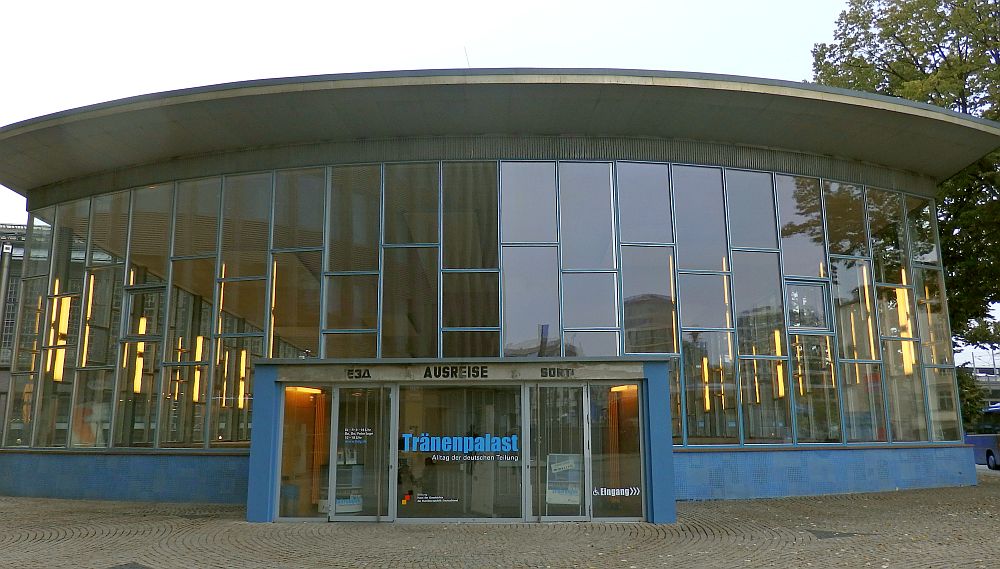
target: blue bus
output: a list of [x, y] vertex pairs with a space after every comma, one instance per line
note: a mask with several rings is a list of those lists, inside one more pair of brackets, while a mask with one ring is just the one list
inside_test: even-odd
[[992, 470], [1000, 470], [1000, 403], [987, 407], [979, 424], [974, 428], [975, 434], [965, 434], [965, 442], [973, 446], [976, 464], [984, 464]]

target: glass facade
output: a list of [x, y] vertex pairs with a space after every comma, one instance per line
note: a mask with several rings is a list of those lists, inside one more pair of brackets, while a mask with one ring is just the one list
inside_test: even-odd
[[[253, 361], [260, 358], [529, 358], [655, 356], [675, 363], [676, 444], [713, 445], [951, 441], [959, 438], [953, 366], [933, 201], [906, 193], [832, 180], [708, 166], [606, 161], [485, 161], [481, 160], [321, 166], [183, 180], [66, 202], [32, 212], [22, 273], [10, 396], [7, 403], [3, 445], [61, 448], [126, 447], [199, 448], [246, 446], [252, 430]], [[303, 416], [330, 412], [328, 395], [302, 399]]]

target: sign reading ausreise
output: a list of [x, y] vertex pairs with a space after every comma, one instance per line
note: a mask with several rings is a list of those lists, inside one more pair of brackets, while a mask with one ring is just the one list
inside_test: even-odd
[[283, 366], [279, 372], [279, 380], [319, 382], [366, 381], [413, 382], [434, 381], [505, 381], [594, 380], [634, 380], [643, 377], [642, 362], [564, 362], [542, 363], [506, 363], [484, 362], [480, 363], [381, 364], [363, 364], [355, 365], [333, 364], [299, 365]]

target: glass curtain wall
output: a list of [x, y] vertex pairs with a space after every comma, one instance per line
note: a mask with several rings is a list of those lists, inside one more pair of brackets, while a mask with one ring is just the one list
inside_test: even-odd
[[72, 201], [33, 212], [27, 243], [3, 443], [7, 446], [198, 448], [248, 444], [252, 422], [253, 362], [258, 358], [615, 357], [622, 354], [674, 356], [678, 367], [672, 390], [676, 444], [695, 445], [957, 441], [960, 425], [934, 205], [929, 199], [837, 181], [716, 167], [643, 162], [525, 161], [458, 161], [337, 165], [186, 180]]

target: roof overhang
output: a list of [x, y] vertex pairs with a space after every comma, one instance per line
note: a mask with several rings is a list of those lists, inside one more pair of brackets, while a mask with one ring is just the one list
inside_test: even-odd
[[804, 83], [704, 74], [624, 70], [484, 69], [360, 73], [247, 81], [146, 95], [60, 112], [0, 128], [0, 183], [25, 196], [31, 190], [97, 174], [185, 157], [239, 150], [323, 142], [435, 136], [465, 136], [478, 134], [624, 136], [695, 140], [789, 150], [867, 163], [942, 181], [1000, 145], [1000, 124], [919, 103]]

